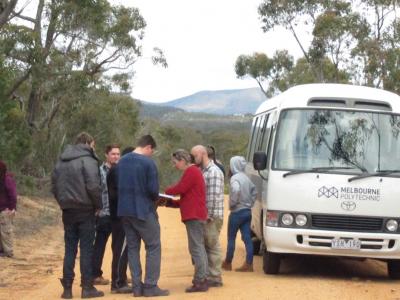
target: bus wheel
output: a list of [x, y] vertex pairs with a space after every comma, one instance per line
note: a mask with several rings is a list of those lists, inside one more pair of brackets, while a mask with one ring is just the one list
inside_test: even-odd
[[400, 260], [389, 260], [387, 263], [388, 274], [391, 279], [400, 279]]
[[266, 250], [263, 253], [263, 269], [265, 274], [278, 274], [280, 266], [280, 262], [281, 258], [279, 254], [270, 252]]

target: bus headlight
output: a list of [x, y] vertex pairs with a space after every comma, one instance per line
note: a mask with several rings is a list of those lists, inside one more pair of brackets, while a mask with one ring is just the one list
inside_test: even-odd
[[289, 226], [293, 224], [294, 219], [292, 215], [288, 213], [286, 213], [282, 215], [282, 219], [281, 220], [284, 225]]
[[389, 231], [393, 232], [397, 231], [398, 227], [398, 222], [395, 220], [391, 219], [386, 222], [386, 229]]
[[305, 215], [301, 214], [297, 215], [295, 219], [296, 225], [301, 226], [303, 226], [307, 224], [307, 217]]

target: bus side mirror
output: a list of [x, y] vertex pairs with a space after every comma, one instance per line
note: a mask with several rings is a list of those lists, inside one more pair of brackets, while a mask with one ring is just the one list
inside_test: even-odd
[[253, 156], [253, 163], [254, 169], [259, 171], [261, 170], [265, 170], [267, 166], [267, 155], [264, 153], [266, 152], [255, 152]]

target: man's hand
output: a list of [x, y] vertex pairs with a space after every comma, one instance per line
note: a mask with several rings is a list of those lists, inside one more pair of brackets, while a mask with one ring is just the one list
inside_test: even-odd
[[99, 216], [101, 209], [98, 209], [95, 211], [95, 215], [96, 217]]
[[166, 206], [168, 200], [165, 198], [160, 197], [156, 202], [156, 205], [159, 206]]

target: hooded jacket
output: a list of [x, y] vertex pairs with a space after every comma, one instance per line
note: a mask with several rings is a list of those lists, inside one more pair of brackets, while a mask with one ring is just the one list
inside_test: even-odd
[[99, 171], [98, 160], [90, 146], [83, 144], [68, 145], [57, 163], [52, 175], [52, 191], [58, 203], [63, 210], [68, 209], [97, 210], [102, 208], [101, 195], [101, 184]]
[[230, 161], [230, 169], [232, 174], [233, 174], [230, 180], [229, 205], [231, 211], [234, 212], [238, 211], [242, 209], [251, 209], [253, 206], [256, 198], [257, 192], [255, 186], [244, 172], [246, 164], [245, 158], [241, 156], [233, 156]]

